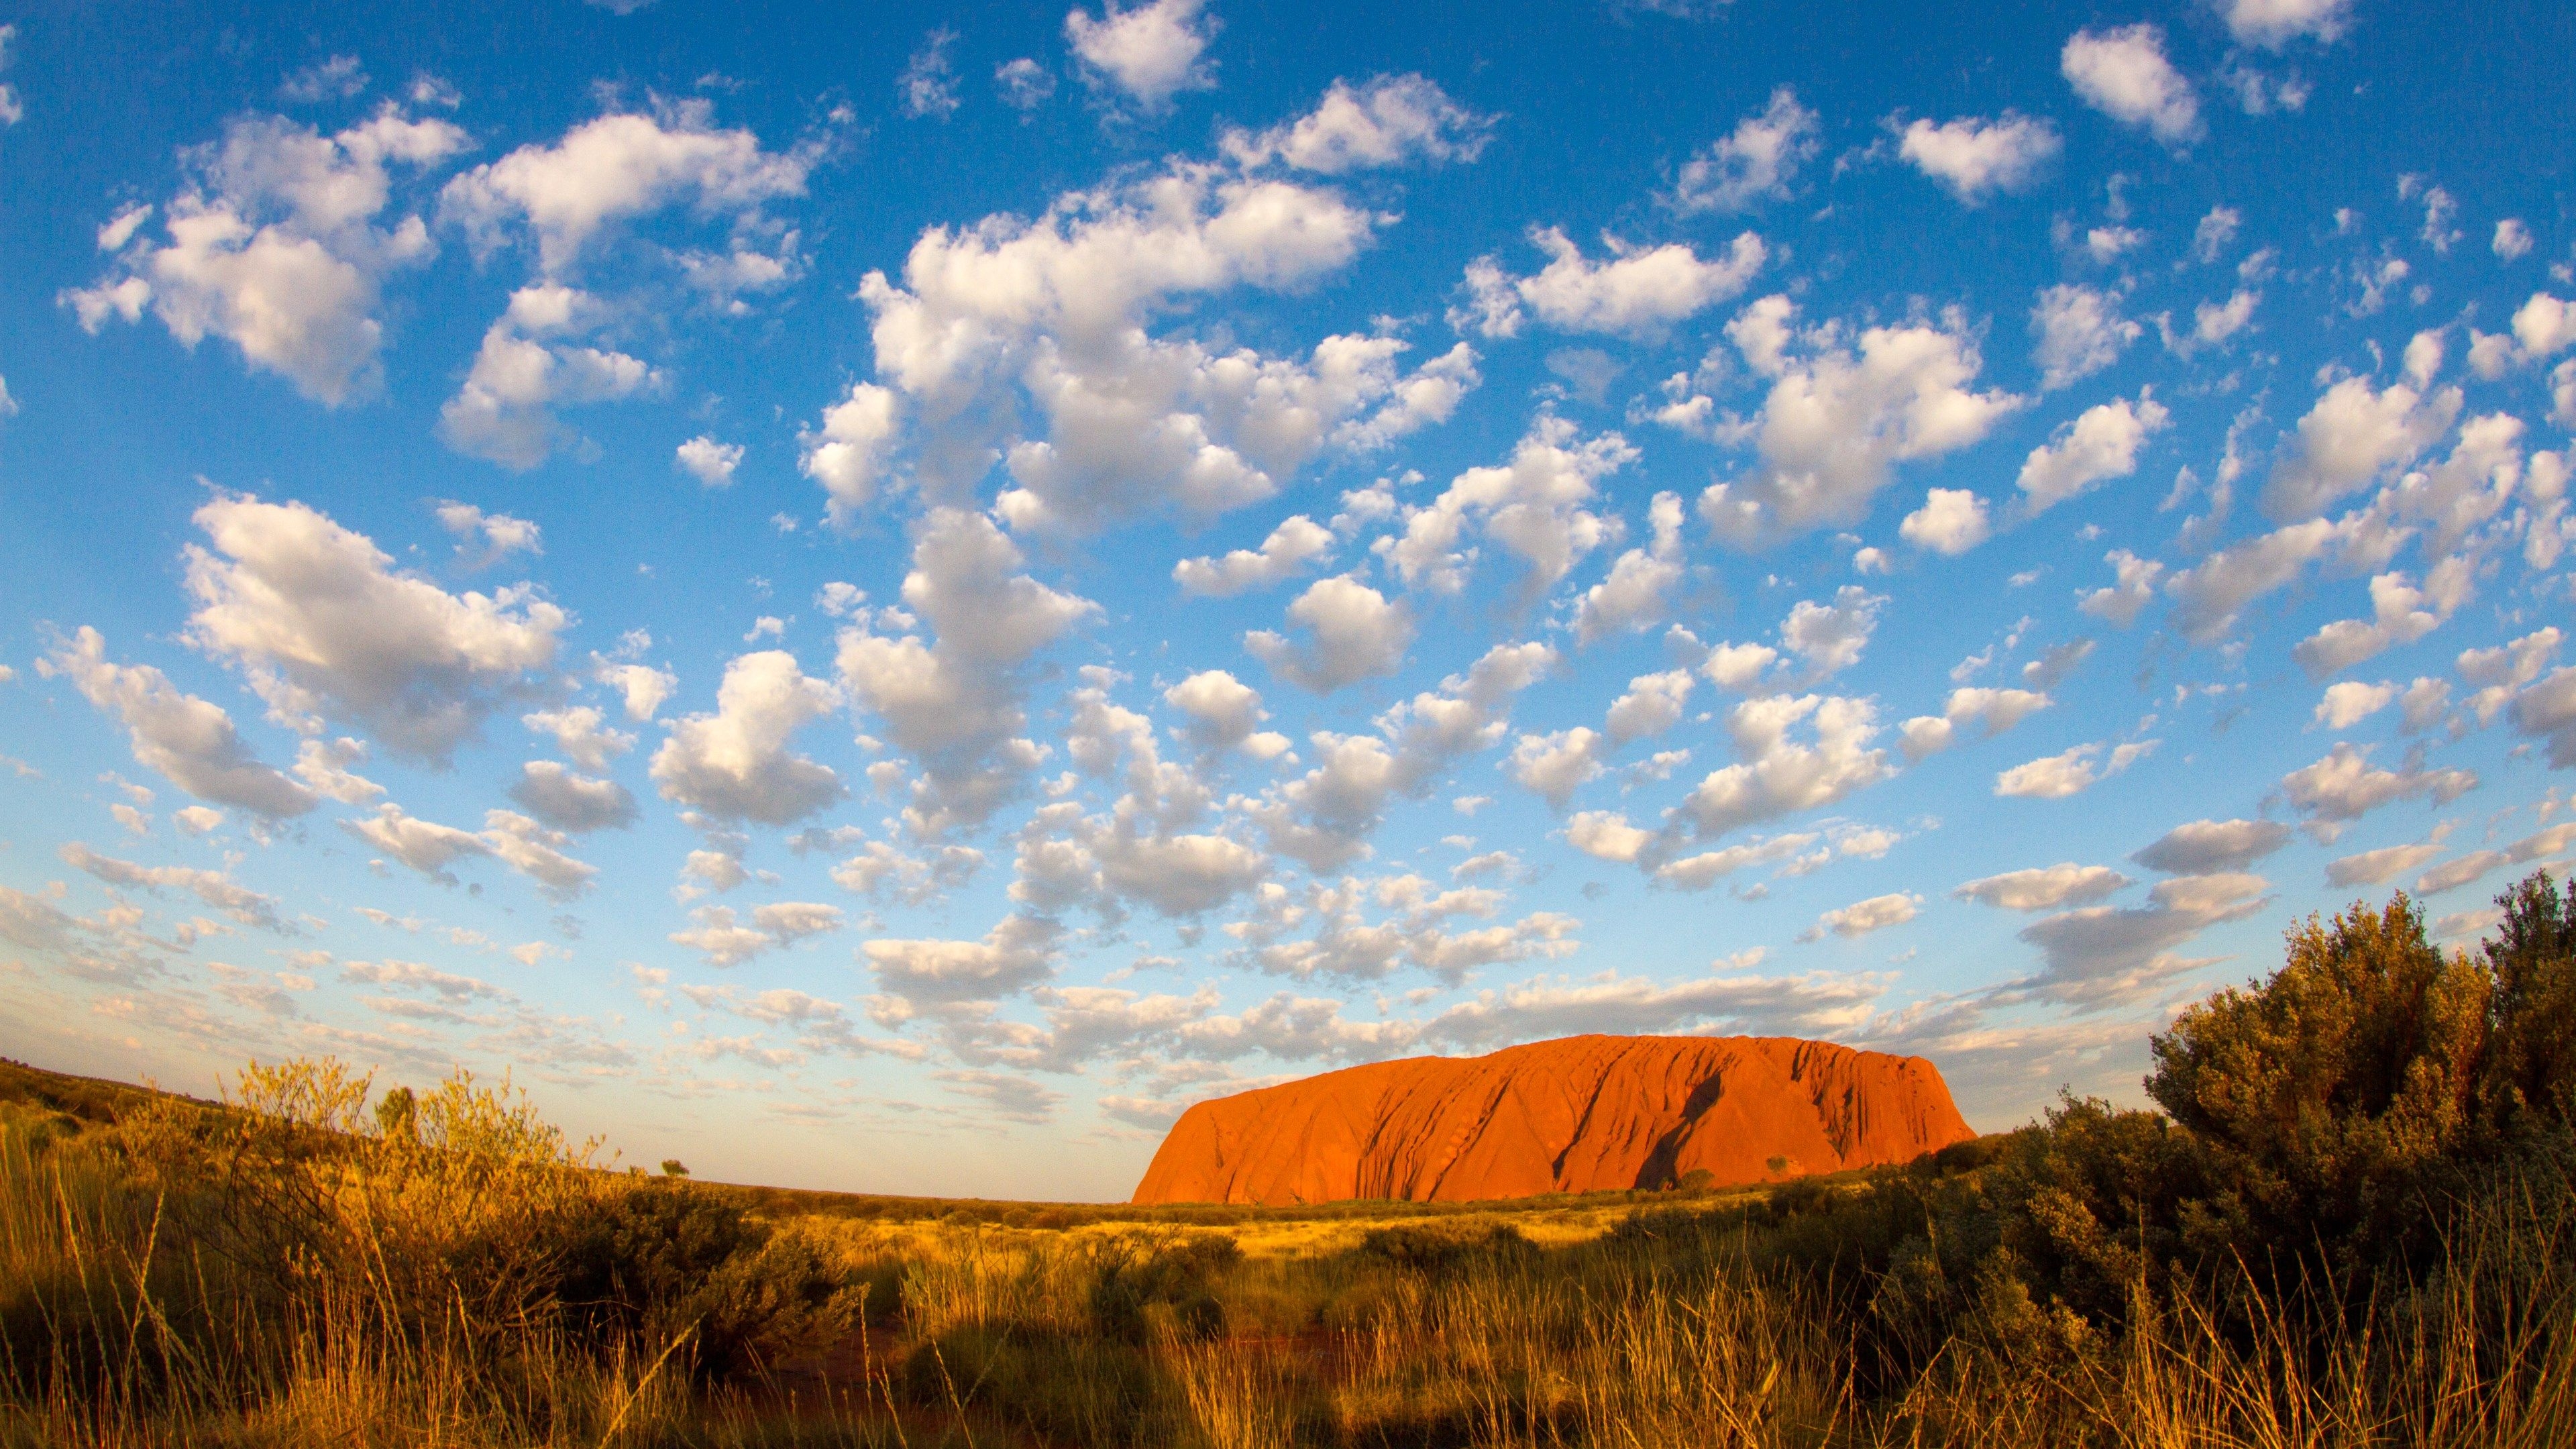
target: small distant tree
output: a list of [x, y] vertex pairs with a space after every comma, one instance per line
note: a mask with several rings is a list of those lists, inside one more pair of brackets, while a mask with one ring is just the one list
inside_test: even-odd
[[418, 1135], [417, 1102], [414, 1094], [408, 1087], [398, 1086], [391, 1089], [379, 1100], [374, 1113], [380, 1136], [391, 1139], [416, 1140]]
[[683, 1162], [675, 1158], [663, 1160], [660, 1165], [663, 1175], [672, 1178], [686, 1178], [690, 1176], [690, 1171]]

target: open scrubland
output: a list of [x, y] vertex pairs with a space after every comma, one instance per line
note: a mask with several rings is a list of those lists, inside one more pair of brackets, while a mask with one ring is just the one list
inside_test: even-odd
[[1736, 1192], [1613, 1193], [1497, 1204], [1135, 1208], [866, 1198], [739, 1188], [617, 1169], [548, 1128], [518, 1095], [461, 1077], [423, 1091], [385, 1090], [326, 1061], [246, 1069], [219, 1105], [15, 1069], [0, 1071], [0, 1445], [1659, 1445], [2543, 1446], [2576, 1442], [2576, 905], [2539, 876], [2510, 892], [2500, 932], [2468, 954], [2436, 951], [2406, 900], [2297, 926], [2276, 974], [2193, 1007], [2155, 1045], [2154, 1112], [2068, 1099], [2039, 1123], [1900, 1167]]

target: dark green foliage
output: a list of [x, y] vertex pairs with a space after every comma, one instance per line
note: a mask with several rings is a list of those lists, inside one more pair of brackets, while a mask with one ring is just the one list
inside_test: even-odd
[[2576, 889], [2565, 892], [2544, 873], [2536, 872], [2497, 898], [2504, 914], [2494, 936], [2483, 944], [2484, 964], [2492, 974], [2491, 1035], [2480, 1099], [2491, 1121], [2507, 1132], [2524, 1132], [2553, 1125], [2563, 1128], [2576, 1116]]
[[1178, 1331], [1195, 1339], [1221, 1336], [1225, 1326], [1223, 1307], [1215, 1291], [1222, 1278], [1240, 1263], [1243, 1253], [1233, 1238], [1218, 1234], [1194, 1234], [1175, 1239], [1123, 1235], [1102, 1240], [1092, 1248], [1091, 1318], [1100, 1332], [1122, 1343], [1143, 1343], [1149, 1338], [1161, 1308]]
[[1533, 1246], [1517, 1227], [1507, 1224], [1495, 1224], [1480, 1230], [1466, 1227], [1408, 1226], [1373, 1229], [1365, 1234], [1359, 1249], [1360, 1255], [1407, 1270], [1435, 1276], [1453, 1270], [1471, 1259], [1512, 1258], [1532, 1251]]
[[949, 1330], [913, 1351], [905, 1362], [901, 1390], [905, 1398], [928, 1409], [959, 1407], [981, 1410], [1046, 1442], [1090, 1446], [1156, 1445], [1171, 1442], [1163, 1408], [1170, 1394], [1153, 1356], [1144, 1347], [1113, 1338], [1033, 1330], [963, 1327]]
[[1829, 1204], [1833, 1196], [1831, 1189], [1811, 1178], [1800, 1178], [1785, 1184], [1770, 1195], [1766, 1207], [1776, 1220], [1824, 1210]]
[[2118, 1110], [2098, 1099], [2067, 1098], [2040, 1125], [2009, 1134], [1978, 1178], [1965, 1205], [1946, 1212], [1954, 1260], [1972, 1261], [1983, 1274], [1999, 1252], [2042, 1299], [2067, 1305], [2097, 1324], [2119, 1322], [2138, 1286], [2162, 1279], [2179, 1252], [2184, 1206], [2204, 1196], [2203, 1160], [2188, 1137], [2156, 1113]]
[[848, 1331], [859, 1307], [845, 1276], [800, 1235], [777, 1233], [726, 1199], [692, 1191], [677, 1182], [648, 1180], [608, 1198], [571, 1244], [561, 1296], [588, 1337], [602, 1341], [623, 1335], [651, 1354], [685, 1334], [700, 1376], [719, 1381], [747, 1375], [827, 1348]]
[[902, 1321], [904, 1306], [903, 1288], [905, 1265], [900, 1258], [878, 1257], [863, 1260], [845, 1271], [848, 1289], [858, 1303], [858, 1310], [867, 1324], [893, 1327]]
[[2421, 913], [2402, 894], [2382, 911], [2361, 906], [2292, 931], [2283, 968], [2259, 987], [2225, 991], [2182, 1013], [2168, 1034], [2154, 1038], [2149, 1093], [2191, 1135], [2205, 1161], [2209, 1192], [2193, 1209], [2190, 1230], [2205, 1251], [2229, 1244], [2297, 1252], [2319, 1242], [2343, 1268], [2397, 1247], [2424, 1224], [2428, 1197], [2446, 1191], [2477, 1144], [2476, 1087], [2488, 1031], [2491, 979], [2482, 966], [2462, 955], [2446, 956], [2425, 939]]
[[[1718, 1229], [1721, 1223], [1735, 1221], [1709, 1212], [1682, 1207], [1649, 1207], [1633, 1212], [1619, 1221], [1607, 1236], [1613, 1241], [1624, 1243], [1676, 1242], [1701, 1238]], [[1374, 1239], [1385, 1235], [1382, 1230], [1369, 1236]], [[1380, 1248], [1381, 1256], [1392, 1256]]]
[[2499, 897], [2504, 923], [2477, 955], [2443, 952], [2426, 939], [2421, 912], [2405, 896], [2304, 923], [2289, 933], [2284, 966], [2264, 981], [2221, 992], [2185, 1011], [2151, 1044], [2156, 1064], [2146, 1089], [2166, 1115], [2069, 1098], [2037, 1125], [1936, 1153], [1931, 1165], [1965, 1172], [1924, 1194], [1934, 1229], [1891, 1255], [1877, 1308], [1899, 1339], [1936, 1344], [1952, 1328], [2065, 1349], [2081, 1336], [2072, 1325], [2119, 1328], [2142, 1291], [2154, 1297], [2182, 1280], [2215, 1281], [2244, 1268], [2331, 1311], [2349, 1312], [2383, 1272], [2435, 1272], [2435, 1247], [2461, 1203], [2568, 1157], [2576, 1078], [2576, 901], [2538, 874]]
[[43, 1107], [24, 1106], [0, 1100], [0, 1137], [12, 1139], [31, 1157], [42, 1154], [58, 1144], [79, 1137], [87, 1126], [82, 1119], [70, 1113]]
[[416, 1139], [418, 1134], [416, 1096], [409, 1087], [397, 1086], [387, 1091], [374, 1108], [374, 1115], [380, 1134], [390, 1138]]
[[1979, 1168], [1991, 1161], [2002, 1151], [2006, 1138], [2006, 1134], [1989, 1134], [1949, 1145], [1929, 1155], [1923, 1165], [1934, 1175], [1954, 1175]]

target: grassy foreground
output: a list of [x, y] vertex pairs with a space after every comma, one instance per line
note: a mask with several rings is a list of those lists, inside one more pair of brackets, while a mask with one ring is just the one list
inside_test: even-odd
[[[2433, 953], [2405, 902], [2293, 934], [2289, 964], [2264, 987], [2214, 998], [2158, 1041], [2158, 1115], [2070, 1100], [2043, 1123], [1900, 1168], [1734, 1193], [1627, 1193], [1461, 1207], [1350, 1203], [1310, 1210], [962, 1203], [773, 1192], [605, 1170], [509, 1094], [459, 1077], [430, 1091], [383, 1093], [327, 1062], [246, 1070], [220, 1106], [0, 1067], [0, 1445], [1451, 1445], [2540, 1446], [2576, 1444], [2576, 1219], [2562, 1067], [2548, 1054], [2569, 1003], [2548, 935], [2542, 965]], [[2549, 931], [2576, 920], [2550, 891]]]

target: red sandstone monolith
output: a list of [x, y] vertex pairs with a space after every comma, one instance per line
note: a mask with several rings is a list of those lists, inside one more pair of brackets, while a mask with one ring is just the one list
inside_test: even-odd
[[1361, 1066], [1196, 1104], [1176, 1121], [1132, 1197], [1134, 1203], [1209, 1202], [1296, 1204], [1364, 1198], [1458, 1201], [1670, 1185], [1701, 1169], [1717, 1187], [1905, 1161], [1973, 1136], [1931, 1062], [1793, 1038], [1628, 1037], [1588, 1035], [1515, 1047], [1476, 1058], [1418, 1058]]

